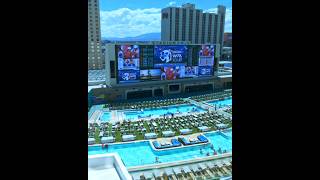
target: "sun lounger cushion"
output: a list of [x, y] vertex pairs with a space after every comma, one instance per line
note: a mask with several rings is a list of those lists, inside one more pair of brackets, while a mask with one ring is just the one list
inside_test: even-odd
[[180, 146], [181, 146], [181, 143], [176, 139], [172, 139], [171, 141], [173, 146], [175, 147]]
[[198, 138], [201, 142], [208, 142], [208, 140], [205, 136], [201, 135], [199, 135]]
[[158, 141], [153, 141], [153, 144], [156, 149], [160, 149], [161, 147], [161, 146]]

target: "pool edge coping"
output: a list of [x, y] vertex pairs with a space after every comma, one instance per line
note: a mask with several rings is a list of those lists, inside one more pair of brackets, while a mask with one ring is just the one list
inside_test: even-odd
[[213, 160], [225, 158], [232, 157], [232, 152], [227, 152], [229, 153], [225, 153], [217, 155], [205, 157], [199, 157], [187, 160], [182, 160], [178, 161], [170, 162], [155, 164], [142, 165], [138, 166], [127, 167], [127, 169], [131, 174], [131, 172], [147, 170], [154, 169], [171, 167], [172, 166], [176, 166], [183, 165], [200, 162], [211, 160]]

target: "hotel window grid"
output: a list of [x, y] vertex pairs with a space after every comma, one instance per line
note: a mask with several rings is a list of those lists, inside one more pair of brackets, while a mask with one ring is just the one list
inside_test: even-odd
[[215, 15], [214, 28], [214, 30], [215, 34], [214, 32], [213, 42], [215, 42], [216, 44], [217, 40], [217, 24], [218, 20], [217, 22], [218, 16], [219, 15]]
[[186, 9], [183, 9], [182, 24], [182, 41], [185, 41], [186, 40], [185, 36], [186, 30], [185, 32], [186, 24]]
[[169, 23], [170, 35], [169, 39], [171, 42], [172, 38], [172, 8], [170, 8], [170, 25]]
[[179, 40], [178, 39], [179, 33], [179, 9], [177, 8], [175, 8], [175, 17], [176, 15], [175, 20], [175, 41]]
[[205, 22], [206, 14], [204, 13], [202, 17], [202, 35], [201, 40], [202, 38], [201, 43], [205, 43]]
[[192, 32], [193, 18], [193, 10], [190, 10], [189, 17], [189, 41], [192, 41]]
[[195, 43], [198, 43], [199, 29], [200, 29], [199, 26], [199, 22], [200, 12], [198, 9], [196, 12], [196, 24], [195, 39]]
[[223, 24], [224, 20], [223, 22], [224, 16], [223, 15], [219, 16], [221, 17], [220, 22], [220, 32], [219, 30], [220, 34], [220, 39], [219, 44], [222, 45], [223, 39], [223, 27], [224, 29]]
[[208, 43], [211, 42], [211, 38], [212, 24], [212, 14], [209, 14], [209, 21], [208, 25], [209, 23], [208, 28], [208, 37], [207, 41]]

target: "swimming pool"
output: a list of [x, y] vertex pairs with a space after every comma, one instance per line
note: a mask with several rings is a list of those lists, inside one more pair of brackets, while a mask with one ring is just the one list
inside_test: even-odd
[[204, 112], [205, 110], [195, 105], [187, 104], [189, 105], [171, 106], [153, 109], [145, 109], [142, 111], [124, 111], [125, 119], [129, 120], [130, 119], [138, 119], [139, 115], [141, 117], [149, 117], [150, 115], [159, 117], [163, 117], [164, 114], [171, 114], [171, 113], [175, 114], [178, 112], [184, 113], [191, 112], [193, 108], [197, 111], [195, 112]]
[[224, 134], [232, 138], [232, 129], [228, 129], [228, 130], [223, 131]]
[[111, 117], [111, 116], [110, 112], [102, 112], [104, 113], [100, 116], [100, 120], [103, 122], [105, 122], [110, 121]]
[[[186, 160], [201, 157], [206, 157], [206, 153], [208, 152], [212, 155], [214, 151], [210, 149], [211, 144], [202, 145], [190, 147], [160, 151], [154, 151], [151, 147], [148, 141], [144, 141], [140, 142], [135, 142], [124, 144], [117, 144], [109, 145], [108, 149], [103, 149], [99, 146], [88, 146], [88, 153], [89, 155], [109, 153], [118, 153], [127, 168], [128, 167], [137, 166], [151, 164], [155, 164], [155, 158], [158, 157], [160, 162], [172, 162], [182, 160]], [[211, 142], [217, 151], [219, 147], [223, 150], [227, 150], [227, 152], [232, 152], [232, 139], [227, 138], [219, 132], [211, 132], [205, 134]], [[202, 149], [202, 154], [200, 153], [200, 149]]]
[[232, 105], [232, 98], [228, 98], [223, 100], [210, 101], [206, 103], [213, 105], [217, 105], [218, 108], [220, 106], [223, 107], [228, 105]]

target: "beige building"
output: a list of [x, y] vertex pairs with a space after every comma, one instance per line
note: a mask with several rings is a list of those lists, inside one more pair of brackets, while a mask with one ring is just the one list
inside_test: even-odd
[[100, 15], [99, 4], [99, 0], [88, 0], [88, 70], [95, 70], [104, 69], [104, 61], [102, 57], [101, 46], [101, 42], [100, 21]]
[[217, 13], [203, 13], [203, 10], [199, 9], [196, 9], [194, 4], [187, 3], [181, 6], [183, 7], [169, 7], [162, 9], [161, 22], [161, 41], [189, 41], [196, 44], [204, 44], [208, 43], [213, 44], [219, 44], [221, 48], [223, 47], [224, 29], [226, 8], [223, 6], [218, 6]]

